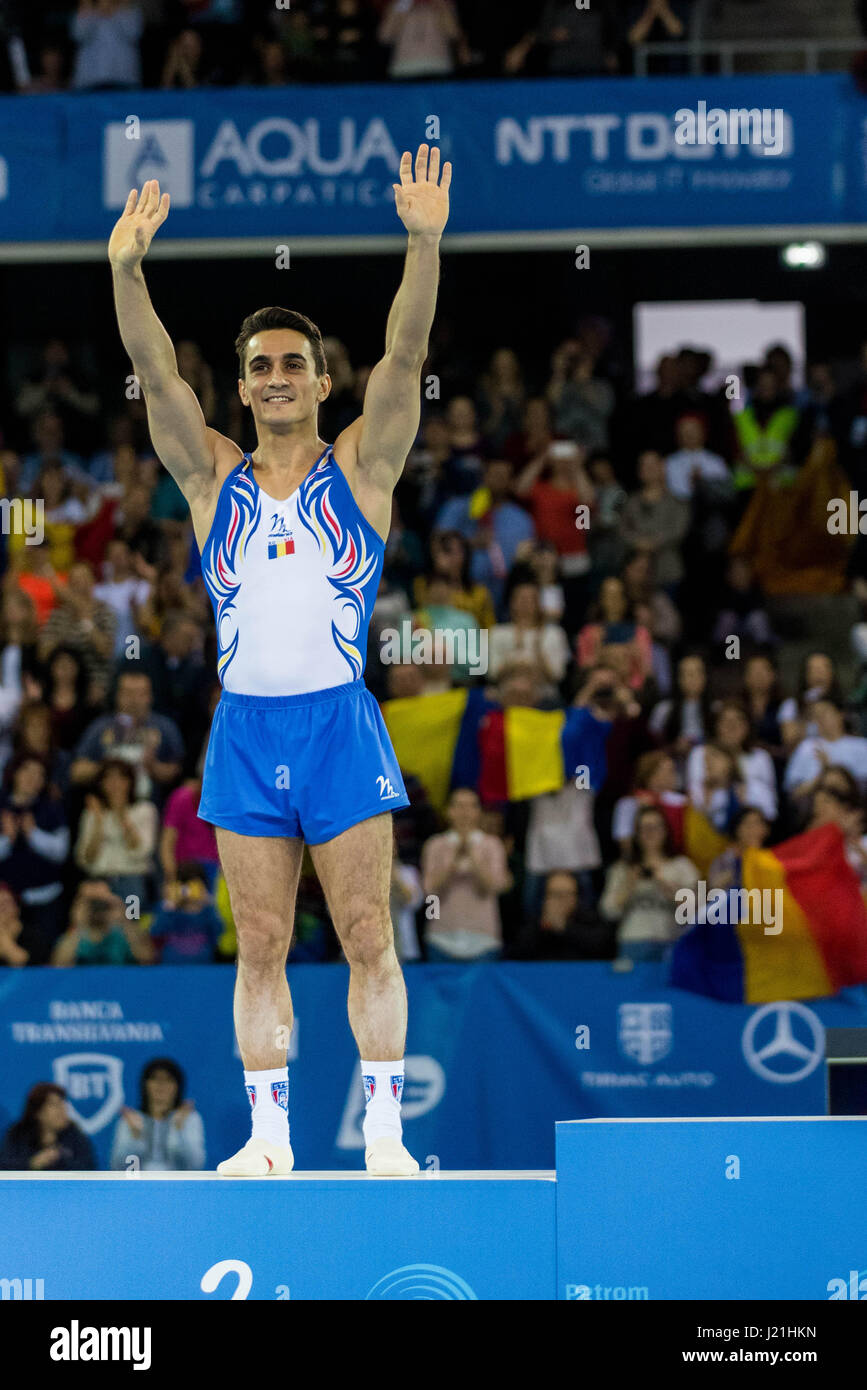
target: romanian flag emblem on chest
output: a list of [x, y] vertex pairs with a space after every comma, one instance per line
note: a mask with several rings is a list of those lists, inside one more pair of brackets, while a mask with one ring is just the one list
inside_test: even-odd
[[295, 551], [294, 540], [290, 537], [284, 539], [268, 541], [268, 560], [273, 559], [288, 555], [294, 554]]

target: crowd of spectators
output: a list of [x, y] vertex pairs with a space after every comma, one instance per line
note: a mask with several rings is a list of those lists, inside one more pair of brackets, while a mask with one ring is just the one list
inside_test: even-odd
[[[529, 8], [515, 0], [290, 0], [134, 0], [54, 0], [35, 8], [17, 0], [1, 0], [0, 38], [5, 37], [5, 89], [31, 93], [53, 93], [66, 90], [121, 90], [141, 87], [182, 89], [239, 83], [272, 86], [300, 83], [476, 77], [613, 75], [633, 72], [636, 45], [688, 39], [697, 0], [596, 0], [579, 7], [574, 0], [542, 0]], [[675, 53], [652, 58], [650, 72], [681, 73], [687, 71], [686, 59]], [[772, 33], [775, 10], [767, 18]]]
[[[370, 625], [366, 681], [380, 702], [481, 685], [493, 707], [579, 710], [588, 780], [525, 801], [507, 801], [483, 774], [436, 806], [422, 781], [405, 769], [411, 807], [396, 814], [392, 912], [402, 960], [559, 957], [636, 959], [665, 953], [679, 933], [673, 896], [701, 876], [685, 849], [685, 810], [699, 811], [728, 848], [711, 875], [732, 874], [731, 856], [833, 818], [844, 828], [853, 865], [867, 883], [861, 804], [867, 781], [866, 623], [858, 620], [834, 647], [779, 624], [779, 595], [837, 595], [857, 613], [867, 596], [864, 541], [828, 533], [827, 500], [863, 485], [867, 470], [867, 344], [855, 383], [838, 391], [829, 363], [808, 363], [805, 386], [793, 387], [791, 354], [775, 346], [718, 389], [709, 354], [686, 345], [661, 358], [653, 391], [632, 394], [610, 365], [617, 358], [605, 323], [589, 318], [551, 352], [547, 371], [500, 345], [481, 364], [457, 363], [440, 331], [424, 373], [442, 381], [443, 400], [426, 402], [418, 438], [396, 492], [382, 580]], [[234, 959], [234, 927], [213, 831], [196, 815], [210, 719], [218, 696], [214, 626], [185, 500], [150, 448], [142, 400], [108, 415], [96, 383], [72, 366], [68, 344], [53, 339], [15, 386], [0, 459], [4, 494], [25, 518], [28, 499], [45, 502], [41, 544], [18, 525], [0, 537], [0, 963], [35, 964], [202, 962]], [[299, 893], [293, 961], [332, 960], [340, 955], [317, 880], [306, 861]], [[320, 435], [331, 440], [358, 410], [369, 369], [332, 338], [326, 341], [335, 388], [320, 412]], [[179, 347], [180, 369], [199, 393], [207, 419], [244, 441], [230, 385], [190, 342]], [[410, 629], [451, 635], [450, 665], [387, 655], [386, 635]]]
[[[148, 1062], [141, 1071], [139, 1108], [124, 1104], [115, 1125], [109, 1163], [109, 1169], [126, 1172], [203, 1170], [205, 1166], [205, 1135], [203, 1121], [192, 1100], [185, 1096], [185, 1075], [173, 1058], [159, 1057]], [[29, 1089], [20, 1118], [10, 1125], [0, 1140], [0, 1171], [93, 1171], [99, 1169], [91, 1140], [70, 1113], [65, 1088], [54, 1082], [38, 1082]]]

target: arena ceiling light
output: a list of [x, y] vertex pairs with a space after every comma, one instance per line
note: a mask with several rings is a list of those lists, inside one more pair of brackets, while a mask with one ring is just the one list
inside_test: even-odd
[[825, 266], [827, 258], [826, 246], [816, 240], [798, 243], [790, 243], [781, 248], [781, 260], [784, 266], [793, 269], [820, 269]]

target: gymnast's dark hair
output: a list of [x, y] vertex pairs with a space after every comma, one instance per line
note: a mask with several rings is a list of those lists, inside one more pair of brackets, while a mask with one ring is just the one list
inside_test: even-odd
[[255, 334], [272, 329], [287, 329], [295, 331], [306, 337], [310, 345], [317, 375], [322, 377], [327, 371], [326, 358], [320, 329], [308, 318], [298, 312], [272, 305], [256, 311], [245, 318], [235, 342], [241, 377], [245, 372], [245, 359], [247, 344]]

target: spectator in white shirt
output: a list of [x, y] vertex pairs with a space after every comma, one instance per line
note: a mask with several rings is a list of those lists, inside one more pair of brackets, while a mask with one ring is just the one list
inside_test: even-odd
[[839, 766], [847, 769], [856, 780], [862, 793], [867, 785], [867, 738], [846, 734], [845, 715], [842, 704], [827, 696], [815, 701], [812, 708], [813, 717], [818, 732], [818, 736], [804, 738], [798, 745], [789, 760], [784, 775], [784, 788], [794, 799], [799, 800], [812, 794], [824, 771], [831, 766]]
[[[753, 745], [751, 722], [745, 709], [738, 701], [728, 700], [721, 704], [715, 715], [713, 734], [714, 742], [735, 759], [741, 786], [739, 798], [743, 804], [754, 806], [761, 810], [771, 824], [776, 820], [778, 811], [777, 785], [773, 761], [766, 750]], [[692, 750], [688, 758], [686, 772], [687, 788], [691, 802], [701, 806], [703, 798], [702, 789], [706, 783], [705, 746], [701, 745]]]
[[523, 664], [531, 665], [540, 675], [540, 698], [550, 698], [554, 696], [566, 670], [570, 658], [569, 645], [563, 628], [557, 623], [545, 621], [542, 613], [538, 586], [532, 583], [518, 583], [513, 589], [510, 601], [511, 622], [495, 625], [489, 635], [489, 677], [495, 681], [510, 667]]
[[450, 75], [455, 69], [455, 55], [461, 63], [465, 63], [469, 55], [457, 12], [451, 0], [392, 0], [379, 28], [379, 41], [393, 49], [388, 69], [390, 78], [418, 78]]
[[94, 90], [138, 87], [141, 82], [141, 68], [139, 46], [143, 25], [141, 9], [131, 0], [81, 0], [72, 24], [71, 33], [78, 46], [72, 84], [74, 88]]
[[109, 606], [116, 615], [115, 656], [124, 656], [128, 637], [140, 633], [141, 609], [151, 594], [150, 576], [155, 573], [139, 554], [134, 555], [126, 541], [117, 538], [110, 541], [107, 547], [102, 581], [94, 587], [94, 596]]
[[705, 448], [706, 432], [703, 419], [697, 415], [684, 415], [678, 421], [676, 427], [676, 437], [679, 448], [666, 459], [666, 479], [669, 493], [682, 500], [690, 500], [693, 496], [698, 482], [709, 482], [727, 493], [732, 487], [731, 473], [723, 458]]

